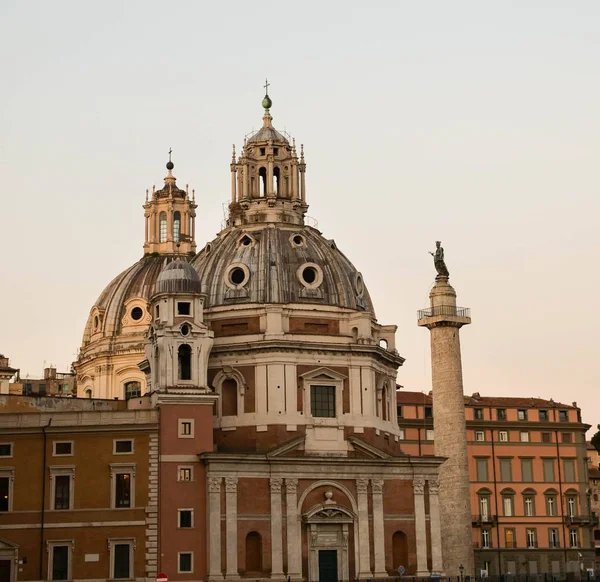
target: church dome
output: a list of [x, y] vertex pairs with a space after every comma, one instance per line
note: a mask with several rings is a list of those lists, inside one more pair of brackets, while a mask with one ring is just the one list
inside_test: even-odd
[[168, 264], [162, 271], [156, 280], [155, 291], [156, 294], [165, 293], [201, 293], [201, 283], [198, 274], [194, 269], [187, 261], [180, 259], [176, 259]]
[[266, 304], [308, 303], [334, 306], [374, 313], [373, 305], [360, 273], [337, 247], [334, 241], [326, 239], [313, 227], [277, 224], [263, 224], [252, 227], [232, 227], [225, 230], [192, 260], [192, 264], [199, 273], [203, 289], [207, 295], [206, 306], [211, 307], [243, 303]]

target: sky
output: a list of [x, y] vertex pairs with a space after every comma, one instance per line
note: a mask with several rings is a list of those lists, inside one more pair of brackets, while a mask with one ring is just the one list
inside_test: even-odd
[[110, 280], [141, 257], [144, 231], [142, 206], [146, 188], [162, 184], [170, 146], [179, 185], [196, 189], [198, 249], [219, 232], [229, 197], [231, 146], [261, 124], [264, 79], [269, 77], [273, 123], [306, 145], [308, 213], [362, 273], [382, 324], [398, 324], [397, 347], [406, 360], [397, 377], [405, 389], [428, 392], [431, 387], [429, 333], [416, 325], [416, 311], [426, 306], [435, 273], [429, 253], [441, 239], [459, 304], [472, 309], [472, 325], [461, 329], [465, 394], [542, 397], [580, 405], [584, 422], [599, 424], [600, 269], [598, 164], [600, 125], [600, 4], [596, 1], [511, 0], [274, 2], [36, 1], [1, 1], [0, 60], [3, 79], [0, 103], [1, 252], [0, 349], [23, 374], [38, 378], [46, 364], [67, 372], [76, 355], [91, 306]]

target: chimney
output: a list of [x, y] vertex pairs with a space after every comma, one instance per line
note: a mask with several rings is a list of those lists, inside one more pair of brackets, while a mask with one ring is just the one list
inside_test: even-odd
[[44, 369], [44, 379], [49, 380], [55, 380], [56, 378], [56, 368], [52, 367], [49, 367]]

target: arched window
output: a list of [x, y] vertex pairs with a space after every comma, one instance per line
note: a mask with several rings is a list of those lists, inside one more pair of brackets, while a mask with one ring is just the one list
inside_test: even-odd
[[222, 416], [234, 416], [238, 414], [237, 405], [237, 395], [238, 389], [237, 382], [233, 379], [229, 378], [224, 380], [221, 385], [222, 412]]
[[246, 573], [262, 573], [263, 568], [262, 561], [262, 540], [261, 535], [257, 532], [254, 531], [247, 534], [245, 542], [245, 551], [246, 555], [245, 557]]
[[159, 216], [159, 242], [167, 242], [167, 217], [166, 212], [162, 211]]
[[263, 197], [267, 195], [267, 171], [265, 167], [261, 167], [259, 170], [259, 194], [262, 198]]
[[408, 573], [409, 569], [408, 558], [408, 543], [406, 534], [402, 531], [398, 531], [393, 534], [392, 541], [392, 551], [393, 561], [392, 568], [395, 572], [399, 566], [403, 566]]
[[181, 222], [181, 215], [179, 211], [175, 211], [173, 215], [173, 236], [175, 243], [180, 242]]
[[126, 401], [132, 398], [141, 397], [141, 383], [138, 381], [129, 381], [124, 384], [124, 397]]
[[179, 346], [178, 353], [178, 360], [179, 380], [191, 380], [191, 355], [192, 351], [190, 346], [187, 344], [183, 344]]
[[280, 190], [280, 171], [279, 167], [275, 167], [274, 170], [274, 190], [277, 195], [281, 195], [282, 193]]
[[87, 388], [85, 391], [85, 397], [91, 399], [92, 397], [92, 390], [91, 388]]

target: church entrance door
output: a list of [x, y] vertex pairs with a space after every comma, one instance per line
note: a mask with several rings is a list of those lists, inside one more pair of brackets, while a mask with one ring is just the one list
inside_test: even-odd
[[337, 550], [319, 550], [318, 555], [318, 560], [319, 582], [337, 582], [338, 578], [338, 563]]

